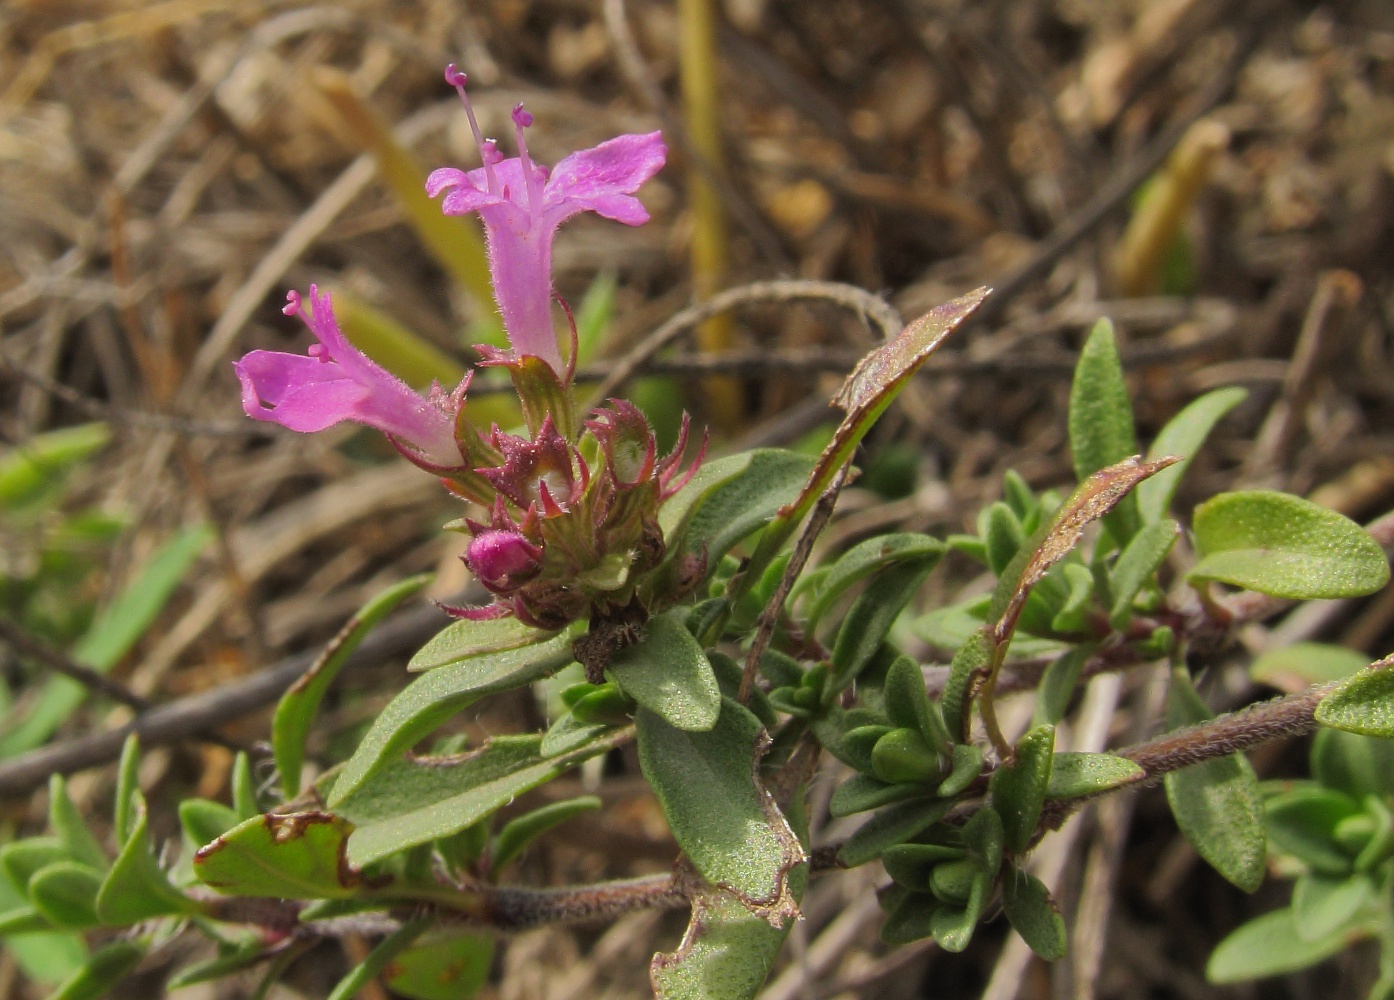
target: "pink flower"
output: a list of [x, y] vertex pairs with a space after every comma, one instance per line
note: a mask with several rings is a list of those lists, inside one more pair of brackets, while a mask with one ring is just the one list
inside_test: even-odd
[[468, 377], [448, 396], [435, 384], [426, 398], [358, 351], [336, 326], [330, 296], [310, 287], [311, 312], [306, 312], [299, 292], [289, 291], [285, 314], [299, 316], [318, 339], [306, 356], [260, 350], [249, 353], [233, 365], [242, 385], [244, 412], [254, 419], [278, 423], [297, 432], [315, 432], [346, 420], [377, 428], [407, 450], [408, 457], [436, 469], [458, 468], [464, 463], [455, 440], [455, 423], [468, 383]]
[[452, 65], [445, 72], [446, 81], [457, 88], [467, 112], [483, 165], [469, 172], [453, 168], [435, 169], [428, 178], [425, 189], [431, 198], [448, 191], [441, 206], [447, 216], [479, 212], [485, 228], [493, 286], [505, 327], [516, 354], [539, 356], [560, 374], [564, 369], [551, 316], [551, 258], [553, 237], [560, 224], [579, 212], [590, 211], [632, 226], [642, 225], [650, 216], [633, 194], [662, 167], [667, 151], [659, 133], [621, 135], [590, 149], [570, 154], [551, 170], [530, 160], [523, 133], [533, 118], [518, 104], [513, 113], [519, 156], [503, 160], [494, 142], [483, 138], [465, 91], [466, 76]]

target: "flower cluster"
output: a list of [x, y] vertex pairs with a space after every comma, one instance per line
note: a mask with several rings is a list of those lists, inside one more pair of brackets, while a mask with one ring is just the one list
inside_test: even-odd
[[523, 133], [533, 119], [519, 104], [512, 113], [518, 156], [505, 159], [492, 140], [484, 140], [465, 89], [466, 77], [451, 65], [444, 76], [459, 91], [483, 164], [470, 172], [447, 167], [432, 172], [425, 187], [449, 216], [477, 212], [484, 223], [493, 288], [513, 352], [480, 348], [484, 365], [507, 368], [514, 381], [528, 429], [524, 436], [493, 427], [485, 434], [465, 414], [469, 375], [449, 394], [435, 384], [424, 397], [356, 350], [336, 325], [329, 295], [311, 286], [308, 311], [297, 292], [290, 292], [286, 314], [299, 316], [318, 340], [306, 356], [255, 350], [235, 364], [247, 415], [309, 433], [349, 420], [379, 429], [410, 461], [440, 476], [452, 492], [485, 508], [487, 515], [457, 522], [471, 537], [464, 559], [476, 577], [496, 598], [488, 607], [446, 609], [460, 617], [479, 619], [510, 615], [547, 629], [630, 605], [640, 576], [659, 565], [665, 553], [657, 516], [660, 506], [691, 478], [702, 457], [683, 467], [690, 432], [686, 417], [675, 449], [660, 459], [649, 423], [632, 403], [615, 399], [577, 423], [571, 382], [575, 361], [575, 328], [570, 354], [564, 363], [552, 318], [551, 252], [554, 235], [564, 221], [585, 210], [633, 226], [647, 221], [648, 213], [633, 194], [663, 166], [666, 150], [659, 133], [624, 135], [568, 156], [550, 170], [530, 158]]

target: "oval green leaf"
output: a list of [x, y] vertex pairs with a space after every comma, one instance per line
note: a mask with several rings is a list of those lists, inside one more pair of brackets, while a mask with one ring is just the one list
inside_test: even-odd
[[1314, 714], [1318, 722], [1332, 728], [1364, 736], [1394, 737], [1394, 660], [1387, 657], [1353, 676], [1319, 703]]
[[1383, 551], [1367, 532], [1348, 518], [1296, 496], [1266, 489], [1222, 494], [1196, 508], [1193, 525], [1199, 562], [1187, 576], [1192, 581], [1214, 580], [1281, 598], [1298, 600], [1360, 596], [1379, 590], [1389, 579], [1389, 563]]
[[[1182, 833], [1202, 857], [1225, 878], [1246, 892], [1254, 892], [1263, 881], [1267, 842], [1263, 822], [1263, 808], [1252, 767], [1242, 754], [1232, 754], [1166, 774], [1164, 783], [1169, 803]], [[1173, 727], [1205, 721], [1212, 716], [1185, 675], [1178, 673], [1173, 677], [1168, 708], [1168, 723]]]
[[337, 779], [327, 803], [334, 808], [371, 776], [373, 772], [457, 713], [485, 696], [537, 681], [572, 661], [570, 629], [543, 643], [469, 658], [428, 672], [409, 685], [382, 711]]
[[721, 710], [721, 692], [714, 672], [701, 647], [685, 627], [686, 608], [676, 608], [649, 620], [639, 641], [620, 650], [611, 660], [608, 671], [623, 691], [645, 708], [658, 714], [677, 728], [700, 732], [712, 729]]
[[733, 700], [725, 699], [715, 727], [703, 733], [675, 728], [654, 712], [641, 708], [636, 718], [639, 758], [643, 774], [655, 791], [678, 845], [707, 880], [736, 894], [746, 905], [778, 908], [787, 897], [787, 875], [806, 857], [790, 826], [758, 780], [758, 759], [767, 740], [756, 716]]
[[320, 811], [252, 817], [199, 850], [194, 857], [194, 871], [202, 882], [221, 893], [234, 896], [268, 896], [286, 899], [344, 899], [354, 896], [359, 890], [362, 875], [347, 862], [347, 841], [353, 827], [346, 819]]

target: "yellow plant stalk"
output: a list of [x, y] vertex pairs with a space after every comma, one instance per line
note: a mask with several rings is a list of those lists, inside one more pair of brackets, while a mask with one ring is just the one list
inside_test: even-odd
[[1127, 296], [1140, 296], [1154, 293], [1159, 287], [1166, 258], [1194, 201], [1208, 179], [1218, 157], [1229, 144], [1229, 130], [1218, 122], [1201, 119], [1187, 131], [1139, 203], [1116, 251], [1114, 273], [1120, 291]]
[[[714, 13], [711, 0], [679, 0], [680, 76], [685, 126], [695, 152], [718, 171], [722, 163]], [[687, 173], [692, 217], [691, 258], [694, 290], [699, 300], [719, 291], [724, 282], [728, 245], [725, 215], [720, 196], [698, 165], [690, 162]], [[711, 377], [702, 382], [712, 422], [729, 431], [739, 426], [743, 416], [743, 401], [739, 382], [731, 377]], [[700, 351], [714, 354], [731, 348], [734, 333], [728, 317], [719, 315], [704, 322], [696, 330]]]

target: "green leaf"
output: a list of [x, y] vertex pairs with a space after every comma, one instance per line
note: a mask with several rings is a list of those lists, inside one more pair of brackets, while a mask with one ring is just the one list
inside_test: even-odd
[[993, 643], [985, 628], [979, 628], [958, 651], [951, 662], [950, 673], [941, 698], [942, 715], [950, 734], [956, 742], [965, 743], [967, 739], [971, 701], [968, 695], [971, 683], [975, 675], [987, 669], [992, 659]]
[[908, 799], [925, 797], [932, 793], [925, 786], [917, 784], [891, 784], [866, 774], [856, 774], [839, 786], [832, 796], [829, 805], [830, 816], [840, 818]]
[[880, 932], [882, 943], [893, 946], [905, 945], [931, 936], [933, 918], [940, 905], [930, 894], [922, 892], [907, 892], [899, 899], [883, 898], [883, 905], [890, 904], [886, 919]]
[[486, 934], [455, 929], [440, 929], [432, 932], [397, 954], [386, 971], [385, 984], [395, 993], [413, 1000], [468, 1000], [488, 981], [494, 953], [494, 939]]
[[1049, 891], [1041, 881], [1023, 870], [1011, 868], [1004, 878], [1002, 888], [1003, 909], [1008, 920], [1032, 951], [1049, 962], [1064, 958], [1067, 948], [1067, 937], [1065, 923]]
[[50, 984], [62, 981], [79, 970], [87, 959], [87, 950], [81, 935], [47, 931], [48, 924], [33, 909], [6, 877], [0, 877], [0, 946], [13, 957], [25, 976], [35, 983]]
[[92, 927], [99, 923], [95, 905], [102, 878], [101, 874], [84, 864], [72, 861], [60, 861], [44, 868], [34, 875], [29, 885], [29, 895], [36, 911], [57, 928], [79, 930]]
[[1322, 727], [1315, 735], [1310, 757], [1311, 771], [1314, 777], [1329, 788], [1338, 789], [1358, 798], [1371, 794], [1383, 796], [1394, 794], [1394, 741], [1356, 735]]
[[950, 953], [961, 953], [969, 943], [985, 904], [988, 881], [986, 874], [980, 872], [972, 881], [969, 898], [962, 907], [947, 903], [938, 907], [931, 916], [930, 925], [932, 935], [941, 948]]
[[[42, 937], [80, 941], [78, 935], [38, 934], [34, 932], [47, 932], [52, 930], [53, 925], [46, 919], [30, 904], [17, 909], [9, 909], [0, 914], [0, 938], [13, 939], [38, 938]], [[42, 976], [31, 977], [43, 980]]]
[[1295, 496], [1266, 489], [1221, 494], [1196, 508], [1193, 524], [1197, 551], [1202, 558], [1186, 577], [1192, 581], [1214, 580], [1277, 597], [1296, 600], [1361, 596], [1382, 588], [1389, 578], [1389, 563], [1378, 543], [1361, 527], [1340, 514]]
[[404, 600], [416, 593], [430, 581], [431, 576], [423, 574], [403, 581], [375, 595], [346, 623], [324, 651], [309, 668], [286, 692], [278, 702], [272, 722], [271, 743], [285, 799], [293, 799], [299, 794], [307, 734], [311, 723], [327, 691], [350, 656], [374, 627]]
[[[1263, 822], [1263, 807], [1252, 768], [1243, 754], [1232, 754], [1167, 774], [1164, 779], [1168, 800], [1180, 829], [1199, 854], [1225, 878], [1246, 892], [1254, 892], [1263, 881], [1266, 844]], [[1213, 717], [1185, 675], [1178, 671], [1173, 676], [1168, 706], [1168, 724], [1173, 728], [1208, 720]]]
[[947, 799], [906, 801], [885, 807], [876, 813], [850, 836], [838, 853], [838, 861], [846, 867], [856, 867], [874, 860], [887, 850], [918, 836], [947, 814], [953, 803]]
[[917, 729], [902, 728], [893, 730], [875, 743], [872, 754], [873, 773], [882, 780], [893, 783], [936, 783], [942, 774], [941, 766], [943, 759], [926, 741]]
[[616, 271], [606, 269], [595, 275], [576, 310], [575, 318], [577, 333], [577, 363], [582, 366], [596, 359], [605, 346], [604, 341], [615, 314], [617, 282]]
[[571, 712], [567, 712], [552, 725], [544, 735], [538, 751], [543, 758], [551, 758], [563, 754], [587, 743], [612, 729], [609, 724], [584, 722], [576, 718]]
[[[794, 924], [792, 919], [782, 919], [782, 926], [773, 926], [767, 912], [754, 912], [742, 901], [726, 891], [706, 887], [692, 898], [692, 910], [687, 931], [675, 953], [655, 955], [650, 965], [650, 978], [657, 1000], [707, 1000], [718, 997], [724, 1000], [753, 1000]], [[807, 843], [808, 830], [802, 804], [802, 789], [793, 795], [789, 824], [799, 837], [801, 846]], [[808, 880], [808, 864], [797, 864], [787, 875], [789, 896], [795, 903], [802, 899]]]
[[1335, 830], [1344, 820], [1363, 814], [1359, 803], [1342, 792], [1307, 784], [1269, 798], [1265, 804], [1266, 825], [1268, 839], [1275, 852], [1292, 856], [1317, 873], [1334, 877], [1343, 877], [1351, 871], [1352, 859], [1335, 839]]
[[133, 732], [124, 740], [118, 766], [113, 825], [114, 838], [118, 844], [126, 844], [135, 826], [137, 807], [143, 809], [139, 783], [140, 746], [138, 736]]
[[521, 854], [532, 841], [555, 826], [581, 813], [598, 810], [602, 807], [602, 800], [595, 796], [581, 796], [575, 798], [552, 803], [519, 816], [505, 824], [495, 840], [490, 853], [490, 870], [496, 873]]
[[138, 811], [135, 826], [104, 880], [96, 899], [96, 913], [102, 923], [113, 926], [123, 926], [170, 914], [192, 914], [202, 912], [201, 904], [185, 895], [173, 886], [153, 855], [148, 833], [146, 812], [143, 808]]
[[[196, 559], [214, 536], [213, 528], [202, 524], [182, 530], [164, 544], [98, 617], [70, 653], [74, 660], [103, 674], [111, 670], [144, 635]], [[79, 682], [63, 675], [48, 678], [24, 716], [12, 725], [0, 725], [0, 757], [13, 756], [42, 744], [71, 716], [87, 697], [87, 689]]]
[[234, 758], [231, 781], [232, 798], [234, 809], [240, 821], [259, 815], [261, 811], [257, 801], [256, 783], [251, 770], [250, 758], [245, 751], [239, 751]]
[[1386, 658], [1359, 672], [1321, 700], [1314, 713], [1316, 721], [1332, 728], [1369, 737], [1394, 737], [1394, 660]]
[[1262, 653], [1254, 660], [1249, 669], [1249, 678], [1291, 693], [1296, 693], [1312, 685], [1344, 679], [1353, 675], [1369, 666], [1370, 661], [1367, 655], [1346, 647], [1314, 642], [1301, 642], [1268, 650]]
[[981, 533], [984, 539], [989, 566], [993, 573], [1000, 576], [1026, 541], [1026, 536], [1016, 515], [1006, 503], [998, 501], [986, 508], [981, 523], [984, 529]]
[[571, 630], [543, 643], [479, 656], [434, 669], [410, 684], [381, 712], [336, 781], [327, 804], [333, 809], [379, 768], [454, 715], [485, 696], [534, 682], [571, 662]]
[[1206, 977], [1211, 983], [1224, 984], [1289, 973], [1318, 963], [1345, 949], [1352, 941], [1351, 933], [1344, 929], [1315, 941], [1304, 941], [1299, 934], [1293, 912], [1289, 907], [1263, 915], [1241, 926], [1222, 941], [1212, 953], [1206, 968]]
[[1062, 752], [1055, 753], [1046, 794], [1046, 799], [1064, 799], [1091, 795], [1118, 788], [1146, 778], [1145, 770], [1131, 760], [1107, 753]]
[[877, 575], [852, 605], [838, 631], [831, 659], [832, 673], [826, 694], [830, 696], [845, 689], [872, 660], [897, 620], [939, 558], [937, 554], [899, 562]]
[[378, 944], [368, 955], [366, 959], [341, 979], [330, 993], [326, 1000], [352, 1000], [374, 979], [385, 971], [401, 953], [432, 926], [433, 920], [424, 917], [405, 924]]
[[483, 621], [456, 620], [434, 636], [409, 661], [407, 669], [412, 672], [420, 672], [451, 664], [469, 658], [543, 642], [551, 638], [555, 633], [534, 628], [511, 616]]
[[1065, 715], [1078, 683], [1082, 668], [1096, 651], [1092, 643], [1075, 647], [1053, 660], [1046, 669], [1038, 686], [1037, 699], [1032, 725], [1057, 724]]
[[939, 752], [947, 754], [951, 752], [951, 741], [937, 707], [929, 699], [922, 670], [915, 660], [907, 656], [896, 658], [888, 670], [883, 688], [883, 697], [889, 717], [896, 726], [917, 730]]
[[204, 884], [228, 896], [268, 896], [286, 899], [349, 899], [359, 891], [362, 875], [347, 862], [347, 841], [353, 827], [348, 821], [321, 811], [283, 814], [269, 814], [248, 819], [197, 852], [194, 862], [195, 873]]
[[337, 800], [336, 812], [357, 826], [348, 843], [348, 861], [361, 867], [414, 846], [451, 835], [494, 813], [522, 794], [615, 745], [613, 739], [604, 736], [558, 756], [543, 758], [540, 752], [542, 738], [538, 733], [494, 737], [483, 747], [452, 760], [399, 760], [390, 764], [348, 796]]
[[686, 608], [676, 608], [648, 620], [639, 642], [623, 648], [611, 660], [608, 671], [623, 691], [645, 708], [658, 714], [675, 727], [694, 731], [706, 731], [716, 724], [721, 708], [721, 694], [716, 677], [701, 647], [685, 627]]
[[172, 974], [166, 983], [166, 989], [170, 991], [224, 977], [240, 971], [265, 958], [267, 944], [255, 935], [248, 935], [245, 939], [235, 944], [220, 943], [220, 953], [215, 957], [185, 967]]
[[882, 856], [882, 863], [887, 873], [897, 884], [916, 891], [923, 891], [927, 889], [932, 872], [941, 862], [958, 860], [967, 856], [966, 847], [956, 845], [911, 843], [894, 846], [886, 849]]
[[106, 945], [93, 954], [79, 970], [63, 982], [47, 1000], [99, 1000], [106, 995], [135, 968], [145, 954], [145, 947], [136, 941], [124, 939], [118, 939]]
[[1015, 760], [1011, 764], [998, 767], [990, 779], [992, 805], [1002, 817], [1007, 849], [1018, 854], [1027, 850], [1034, 835], [1052, 775], [1053, 752], [1055, 731], [1053, 726], [1040, 726], [1028, 731], [1017, 743]]
[[[1058, 575], [1068, 586], [1067, 596], [1050, 623], [1050, 633], [1074, 633], [1087, 631], [1088, 617], [1095, 596], [1096, 580], [1088, 567], [1074, 562], [1068, 562], [1059, 567]], [[1044, 582], [1051, 582], [1052, 573]]]
[[977, 745], [969, 743], [955, 744], [952, 751], [950, 774], [939, 784], [938, 795], [947, 798], [956, 796], [981, 775], [983, 760], [982, 750]]
[[1026, 480], [1014, 469], [1007, 469], [1003, 479], [1003, 499], [1026, 528], [1027, 520], [1039, 516], [1040, 504]]
[[179, 814], [183, 831], [195, 846], [205, 846], [243, 821], [233, 809], [219, 803], [203, 799], [188, 799], [179, 804]]
[[[1095, 473], [1138, 453], [1132, 408], [1115, 340], [1113, 324], [1102, 318], [1093, 328], [1082, 350], [1071, 387], [1068, 417], [1069, 440], [1077, 478], [1082, 483]], [[1129, 540], [1140, 525], [1136, 500], [1129, 497], [1123, 499], [1104, 521], [1113, 537], [1121, 542]]]
[[923, 534], [906, 532], [874, 536], [850, 548], [831, 565], [804, 609], [805, 630], [811, 634], [817, 627], [817, 623], [832, 603], [854, 585], [874, 573], [902, 560], [940, 559], [946, 548], [942, 542]]
[[105, 852], [96, 838], [91, 832], [87, 822], [74, 805], [68, 793], [65, 779], [62, 775], [53, 774], [49, 783], [49, 821], [51, 829], [72, 858], [100, 871], [105, 869], [108, 862]]
[[36, 506], [54, 492], [70, 471], [105, 447], [110, 442], [111, 432], [105, 423], [96, 422], [49, 431], [27, 438], [21, 446], [7, 450], [0, 458], [0, 509], [12, 513], [25, 506]]
[[805, 858], [797, 839], [758, 779], [758, 760], [768, 739], [755, 716], [732, 699], [724, 699], [716, 725], [706, 733], [675, 729], [655, 713], [641, 707], [636, 719], [640, 766], [663, 808], [676, 841], [699, 872], [712, 884], [730, 890], [748, 905], [780, 908], [787, 900], [787, 873]]
[[698, 471], [692, 482], [660, 508], [660, 523], [674, 558], [705, 553], [708, 575], [715, 571], [720, 560], [738, 542], [768, 522], [782, 506], [796, 498], [813, 462], [806, 456], [779, 449], [762, 449], [710, 463]]
[[1361, 875], [1344, 878], [1333, 878], [1313, 875], [1299, 877], [1294, 886], [1291, 908], [1299, 937], [1306, 942], [1314, 942], [1348, 926], [1367, 905], [1375, 900], [1375, 888], [1368, 877]]
[[72, 859], [65, 845], [56, 837], [40, 836], [25, 839], [5, 845], [0, 850], [0, 869], [11, 884], [21, 892], [26, 892], [30, 880], [42, 869], [52, 864]]
[[1116, 629], [1122, 631], [1126, 628], [1133, 614], [1133, 602], [1144, 586], [1152, 580], [1176, 541], [1181, 527], [1169, 518], [1145, 525], [1133, 536], [1119, 556], [1109, 577], [1113, 599], [1109, 623]]
[[[650, 965], [650, 977], [657, 1000], [753, 1000], [779, 953], [793, 921], [788, 921], [783, 928], [777, 928], [752, 913], [735, 897], [724, 893], [713, 893], [701, 898], [700, 909], [694, 909], [693, 919], [676, 953], [655, 955]], [[790, 877], [791, 887], [800, 893], [807, 877], [803, 866], [799, 866]]]
[[1142, 521], [1149, 524], [1161, 521], [1169, 511], [1176, 491], [1190, 464], [1216, 424], [1229, 412], [1247, 397], [1248, 391], [1236, 386], [1213, 391], [1193, 401], [1168, 422], [1158, 434], [1147, 454], [1149, 461], [1171, 455], [1181, 460], [1137, 487], [1136, 495]]

